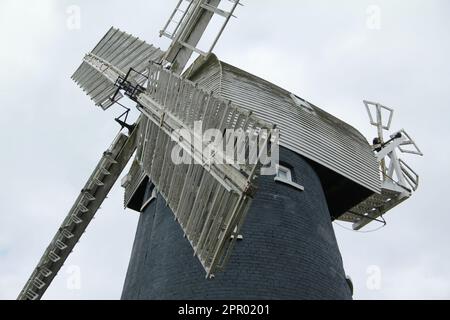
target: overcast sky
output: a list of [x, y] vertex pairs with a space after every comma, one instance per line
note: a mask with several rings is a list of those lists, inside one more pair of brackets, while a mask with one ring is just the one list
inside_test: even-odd
[[[387, 227], [373, 233], [357, 233], [335, 225], [346, 271], [353, 279], [356, 299], [450, 299], [450, 223], [448, 199], [450, 111], [449, 87], [450, 83], [450, 2], [446, 0], [310, 0], [274, 1], [246, 0], [225, 32], [215, 51], [222, 60], [269, 80], [303, 97], [356, 127], [371, 140], [376, 130], [369, 126], [362, 99], [374, 100], [396, 109], [392, 130], [406, 129], [415, 139], [425, 154], [424, 158], [404, 157], [421, 176], [421, 186], [413, 198], [386, 215]], [[0, 36], [2, 43], [0, 54], [0, 124], [2, 131], [0, 166], [0, 299], [15, 299], [56, 231], [101, 155], [119, 129], [112, 119], [120, 113], [119, 109], [99, 111], [70, 79], [84, 55], [95, 45], [112, 25], [165, 49], [168, 43], [157, 37], [178, 0], [134, 0], [126, 2], [113, 0], [78, 1], [46, 0], [0, 0]], [[49, 299], [119, 299], [121, 293], [139, 215], [122, 209], [123, 190], [117, 185], [45, 296]], [[81, 273], [81, 289], [73, 288], [70, 281], [78, 269]], [[72, 16], [80, 8], [80, 29], [74, 27]], [[379, 227], [371, 224], [368, 230]]]

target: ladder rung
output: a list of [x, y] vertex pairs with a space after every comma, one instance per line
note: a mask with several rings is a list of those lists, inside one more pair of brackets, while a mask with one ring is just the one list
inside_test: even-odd
[[38, 278], [36, 278], [33, 280], [33, 284], [39, 289], [41, 289], [45, 286], [45, 282], [44, 282]]
[[89, 212], [89, 209], [85, 206], [83, 204], [79, 204], [77, 208], [78, 208], [78, 209], [81, 213], [85, 213]]
[[46, 267], [42, 267], [40, 271], [40, 272], [43, 276], [47, 278], [48, 277], [53, 273], [51, 270]]
[[222, 10], [218, 8], [205, 3], [201, 5], [202, 8], [209, 11], [224, 17], [227, 18], [231, 16], [232, 14], [229, 12]]
[[91, 194], [92, 193], [86, 192], [84, 194], [85, 199], [89, 201], [93, 201], [97, 199]]
[[67, 245], [63, 242], [59, 240], [58, 239], [55, 243], [55, 245], [58, 249], [63, 250], [65, 250], [67, 247]]
[[113, 157], [112, 159], [112, 154], [109, 152], [105, 152], [104, 154], [104, 158], [110, 162], [112, 164], [116, 164], [118, 163]]
[[111, 174], [106, 168], [102, 167], [100, 170], [101, 173], [107, 176], [111, 175]]
[[161, 31], [160, 34], [160, 36], [165, 36], [165, 37], [170, 39], [173, 40], [174, 38], [174, 36], [165, 31]]
[[26, 293], [26, 298], [30, 300], [34, 300], [33, 301], [38, 299], [39, 297], [39, 295], [32, 290], [30, 288]]
[[182, 41], [178, 42], [183, 46], [203, 56], [207, 56], [207, 53], [188, 44]]
[[62, 228], [61, 233], [65, 238], [70, 239], [74, 237], [73, 232], [72, 234], [69, 230], [65, 229], [63, 229]]
[[72, 221], [76, 224], [80, 224], [84, 221], [82, 219], [77, 216], [78, 215], [73, 214], [71, 217]]
[[96, 185], [99, 186], [104, 186], [105, 184], [101, 181], [98, 179], [96, 178], [93, 180]]
[[48, 255], [49, 259], [53, 262], [55, 263], [59, 261], [62, 258], [60, 257], [55, 253], [52, 250]]

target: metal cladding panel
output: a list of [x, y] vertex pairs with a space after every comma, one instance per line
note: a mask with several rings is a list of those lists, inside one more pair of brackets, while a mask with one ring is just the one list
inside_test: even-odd
[[200, 74], [197, 74], [192, 77], [188, 75], [184, 75], [184, 76], [197, 84], [201, 87], [208, 91], [212, 92], [220, 96], [221, 90], [222, 74], [222, 70], [221, 65], [217, 64], [217, 60], [212, 59], [208, 59], [203, 63], [202, 61], [204, 60], [196, 60], [194, 63], [194, 67], [192, 67], [188, 70], [193, 70], [197, 64], [204, 63], [203, 64], [201, 69], [205, 71]]
[[[308, 102], [299, 98], [297, 98], [309, 108], [304, 108], [296, 103], [289, 92], [262, 79], [220, 61], [213, 55], [205, 62], [198, 60], [188, 72], [192, 80], [199, 83], [212, 81], [210, 75], [220, 71], [221, 76], [212, 80], [219, 79], [220, 83], [214, 86], [220, 88], [220, 95], [255, 113], [258, 117], [276, 124], [280, 130], [280, 144], [285, 147], [310, 159], [357, 183], [362, 186], [377, 193], [381, 193], [381, 182], [378, 164], [373, 151], [366, 139], [355, 129], [349, 125]], [[208, 88], [213, 86], [209, 83]]]
[[[126, 75], [131, 68], [137, 72], [130, 73], [130, 79], [143, 86], [147, 78], [143, 75], [150, 61], [159, 61], [163, 55], [164, 52], [146, 43], [131, 35], [112, 27], [91, 52], [86, 56], [82, 64], [75, 73], [72, 78], [86, 93], [94, 102], [98, 106], [107, 109], [113, 104], [112, 98], [117, 89], [115, 85], [116, 78], [107, 75], [110, 69], [114, 69], [115, 74]], [[119, 94], [115, 98], [116, 102], [123, 96]]]

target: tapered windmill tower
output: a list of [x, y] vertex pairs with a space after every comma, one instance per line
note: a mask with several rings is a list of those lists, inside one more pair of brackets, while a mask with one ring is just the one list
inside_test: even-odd
[[[380, 219], [386, 212], [411, 196], [418, 186], [418, 176], [398, 155], [402, 152], [422, 154], [404, 129], [385, 141], [382, 131], [389, 130], [392, 116], [386, 125], [383, 121], [383, 112], [392, 110], [379, 104], [365, 102], [373, 123], [380, 133], [372, 145], [354, 128], [305, 100], [273, 84], [219, 60], [212, 51], [239, 4], [239, 0], [180, 0], [160, 35], [172, 40], [166, 52], [115, 28], [111, 29], [86, 57], [72, 78], [100, 108], [109, 109], [125, 96], [135, 102], [141, 117], [133, 124], [127, 124], [127, 112], [117, 119], [123, 130], [102, 157], [18, 298], [40, 300], [128, 163], [132, 161], [131, 170], [121, 179], [125, 192], [125, 206], [140, 213], [140, 219], [122, 297], [130, 299], [351, 299], [351, 293], [331, 223], [335, 219], [351, 222], [356, 230]], [[222, 17], [223, 24], [208, 50], [197, 47], [212, 17]], [[186, 69], [192, 54], [198, 54], [198, 59]]]

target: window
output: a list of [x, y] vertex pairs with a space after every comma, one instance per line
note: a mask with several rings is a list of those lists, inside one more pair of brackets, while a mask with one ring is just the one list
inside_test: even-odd
[[304, 191], [304, 187], [298, 184], [293, 181], [293, 177], [294, 177], [292, 169], [291, 169], [286, 166], [281, 165], [277, 165], [277, 172], [276, 176], [274, 180], [277, 182], [286, 184], [297, 189], [301, 191]]
[[286, 167], [279, 165], [277, 167], [277, 177], [282, 180], [288, 181], [292, 181], [292, 174], [290, 169]]

